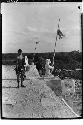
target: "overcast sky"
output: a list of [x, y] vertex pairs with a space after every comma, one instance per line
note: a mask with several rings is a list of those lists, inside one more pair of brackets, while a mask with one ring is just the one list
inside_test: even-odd
[[2, 7], [1, 5], [2, 11], [2, 53], [16, 53], [19, 48], [20, 48], [24, 51], [23, 52], [29, 53], [27, 52], [34, 52], [35, 44], [36, 41], [40, 41], [40, 43], [38, 44], [36, 52], [52, 52], [54, 48], [54, 42], [55, 42], [57, 27], [59, 17], [60, 19], [60, 28], [64, 35], [66, 36], [62, 39], [57, 41], [56, 47], [56, 51], [59, 52], [66, 52], [76, 50], [80, 50], [81, 52], [81, 35], [80, 16], [81, 10], [78, 9], [78, 5], [81, 5], [81, 3], [77, 2], [76, 3], [70, 2], [72, 3], [67, 2], [66, 4], [66, 2], [60, 3], [62, 2], [48, 3], [25, 3], [21, 2], [23, 3], [2, 3]]

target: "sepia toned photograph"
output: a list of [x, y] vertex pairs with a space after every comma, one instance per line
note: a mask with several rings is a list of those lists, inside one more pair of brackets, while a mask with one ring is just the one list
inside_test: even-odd
[[7, 3], [3, 2], [1, 3], [2, 25], [2, 118], [9, 119], [74, 119], [78, 119], [82, 117], [82, 29], [82, 15], [81, 17], [82, 3], [80, 2], [22, 2], [13, 2]]

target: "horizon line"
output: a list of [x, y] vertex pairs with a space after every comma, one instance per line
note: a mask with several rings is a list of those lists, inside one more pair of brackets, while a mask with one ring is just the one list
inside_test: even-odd
[[[81, 53], [83, 51], [76, 50], [72, 50], [74, 51], [64, 52], [66, 51], [62, 52], [54, 52], [57, 53], [68, 53], [73, 52], [77, 52]], [[55, 53], [53, 52], [37, 52], [34, 54], [42, 53]], [[22, 52], [25, 53], [29, 54], [33, 54], [35, 53], [33, 52]], [[15, 54], [11, 52], [7, 52], [9, 53], [1, 53], [4, 54]], [[15, 53], [17, 53], [16, 51]]]

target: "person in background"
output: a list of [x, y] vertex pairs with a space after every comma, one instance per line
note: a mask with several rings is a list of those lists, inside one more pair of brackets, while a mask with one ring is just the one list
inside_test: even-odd
[[26, 55], [25, 58], [25, 66], [24, 64], [25, 68], [25, 71], [28, 71], [29, 69], [28, 59]]
[[[18, 55], [16, 61], [16, 67], [15, 71], [16, 69], [17, 80], [18, 86], [17, 86], [19, 89], [19, 81], [21, 70], [23, 70], [23, 81], [24, 81], [25, 76], [26, 78], [25, 73], [25, 65], [24, 67], [25, 63], [25, 59], [22, 54], [22, 50], [20, 48], [18, 51]], [[21, 83], [21, 87], [26, 87], [22, 84], [24, 83], [22, 82]]]
[[53, 75], [50, 73], [54, 70], [54, 66], [50, 66], [51, 61], [49, 60], [51, 59], [46, 59], [45, 70], [45, 76]]

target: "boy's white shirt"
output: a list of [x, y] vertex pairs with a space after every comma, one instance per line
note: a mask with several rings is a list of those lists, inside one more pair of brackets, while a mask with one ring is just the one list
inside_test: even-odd
[[53, 71], [54, 67], [50, 66], [48, 61], [45, 66], [46, 72], [46, 73], [44, 74], [49, 75], [51, 74], [50, 70], [52, 69]]
[[25, 61], [26, 65], [24, 66], [28, 66], [29, 64], [28, 63], [28, 59], [25, 55]]

